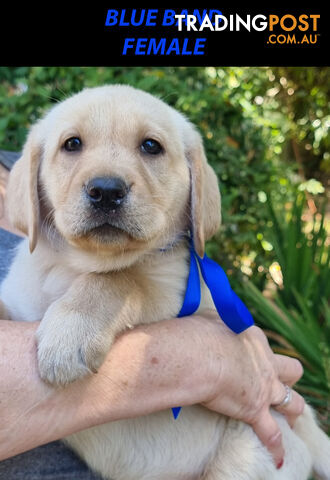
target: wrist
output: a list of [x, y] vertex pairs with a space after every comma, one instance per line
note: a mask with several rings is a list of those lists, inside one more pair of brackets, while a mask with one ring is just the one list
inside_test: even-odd
[[62, 437], [70, 433], [82, 423], [82, 417], [78, 408], [79, 404], [78, 392], [75, 387], [66, 389], [56, 389], [46, 384], [40, 379], [37, 364], [35, 333], [38, 327], [38, 322], [22, 322], [0, 321], [0, 376], [1, 380], [0, 399], [1, 408], [0, 413], [0, 461], [4, 459], [35, 447]]
[[94, 396], [98, 399], [98, 403], [94, 405], [90, 420], [94, 424], [143, 415], [176, 406], [183, 406], [199, 403], [210, 395], [212, 389], [210, 385], [214, 379], [212, 370], [204, 359], [208, 349], [207, 345], [203, 345], [201, 338], [205, 339], [205, 332], [200, 335], [201, 321], [199, 316], [194, 317], [166, 320], [162, 322], [138, 327], [121, 335], [114, 344], [99, 372], [85, 383], [86, 388], [85, 393], [89, 397], [89, 390], [94, 391]]

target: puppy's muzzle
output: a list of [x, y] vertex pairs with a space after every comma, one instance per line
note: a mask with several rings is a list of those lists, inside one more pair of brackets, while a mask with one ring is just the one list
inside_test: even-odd
[[85, 187], [86, 192], [89, 202], [96, 208], [105, 211], [113, 211], [118, 209], [123, 203], [129, 191], [129, 188], [125, 181], [119, 177], [98, 177], [89, 181]]

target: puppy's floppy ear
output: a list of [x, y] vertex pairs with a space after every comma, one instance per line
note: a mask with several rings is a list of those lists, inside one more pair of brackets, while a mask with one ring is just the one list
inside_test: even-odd
[[36, 141], [35, 128], [31, 130], [24, 147], [22, 155], [15, 165], [10, 173], [6, 200], [8, 217], [13, 226], [25, 234], [29, 236], [29, 243], [31, 254], [36, 246], [39, 227], [39, 219], [40, 215], [39, 208], [38, 185], [38, 174], [41, 157], [41, 145]]
[[200, 257], [204, 257], [205, 245], [205, 241], [212, 237], [217, 231], [220, 225], [221, 219], [221, 203], [220, 194], [217, 177], [214, 171], [207, 162], [202, 140], [200, 135], [194, 130], [189, 136], [189, 143], [187, 148], [191, 174], [191, 207], [192, 231], [195, 250]]

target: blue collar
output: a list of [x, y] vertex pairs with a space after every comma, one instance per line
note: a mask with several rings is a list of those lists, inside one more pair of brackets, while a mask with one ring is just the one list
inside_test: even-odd
[[181, 232], [176, 235], [173, 239], [164, 246], [156, 250], [161, 253], [166, 253], [173, 250], [178, 244], [184, 240], [188, 242], [190, 242], [190, 236], [188, 231], [186, 232]]
[[[196, 312], [200, 304], [201, 298], [201, 289], [199, 271], [199, 267], [201, 272], [203, 279], [209, 290], [218, 313], [224, 323], [234, 332], [238, 334], [250, 327], [254, 322], [251, 314], [245, 305], [242, 301], [231, 288], [227, 277], [222, 268], [205, 254], [203, 258], [200, 258], [195, 251], [191, 241], [190, 254], [190, 264], [185, 295], [182, 307], [178, 315], [180, 317], [191, 315]], [[175, 420], [180, 413], [181, 407], [174, 407], [172, 410]]]

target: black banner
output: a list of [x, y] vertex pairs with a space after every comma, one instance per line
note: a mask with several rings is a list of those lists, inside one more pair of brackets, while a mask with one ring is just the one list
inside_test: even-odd
[[192, 66], [278, 65], [307, 66], [328, 64], [329, 46], [326, 10], [320, 6], [283, 7], [271, 6], [236, 8], [225, 4], [214, 7], [198, 7], [186, 9], [182, 7], [143, 8], [113, 7], [110, 2], [105, 5], [95, 1], [93, 4], [77, 3], [73, 5], [43, 4], [36, 6], [26, 5], [18, 8], [0, 6], [1, 28], [0, 32], [1, 48], [0, 65], [141, 65], [181, 65]]

